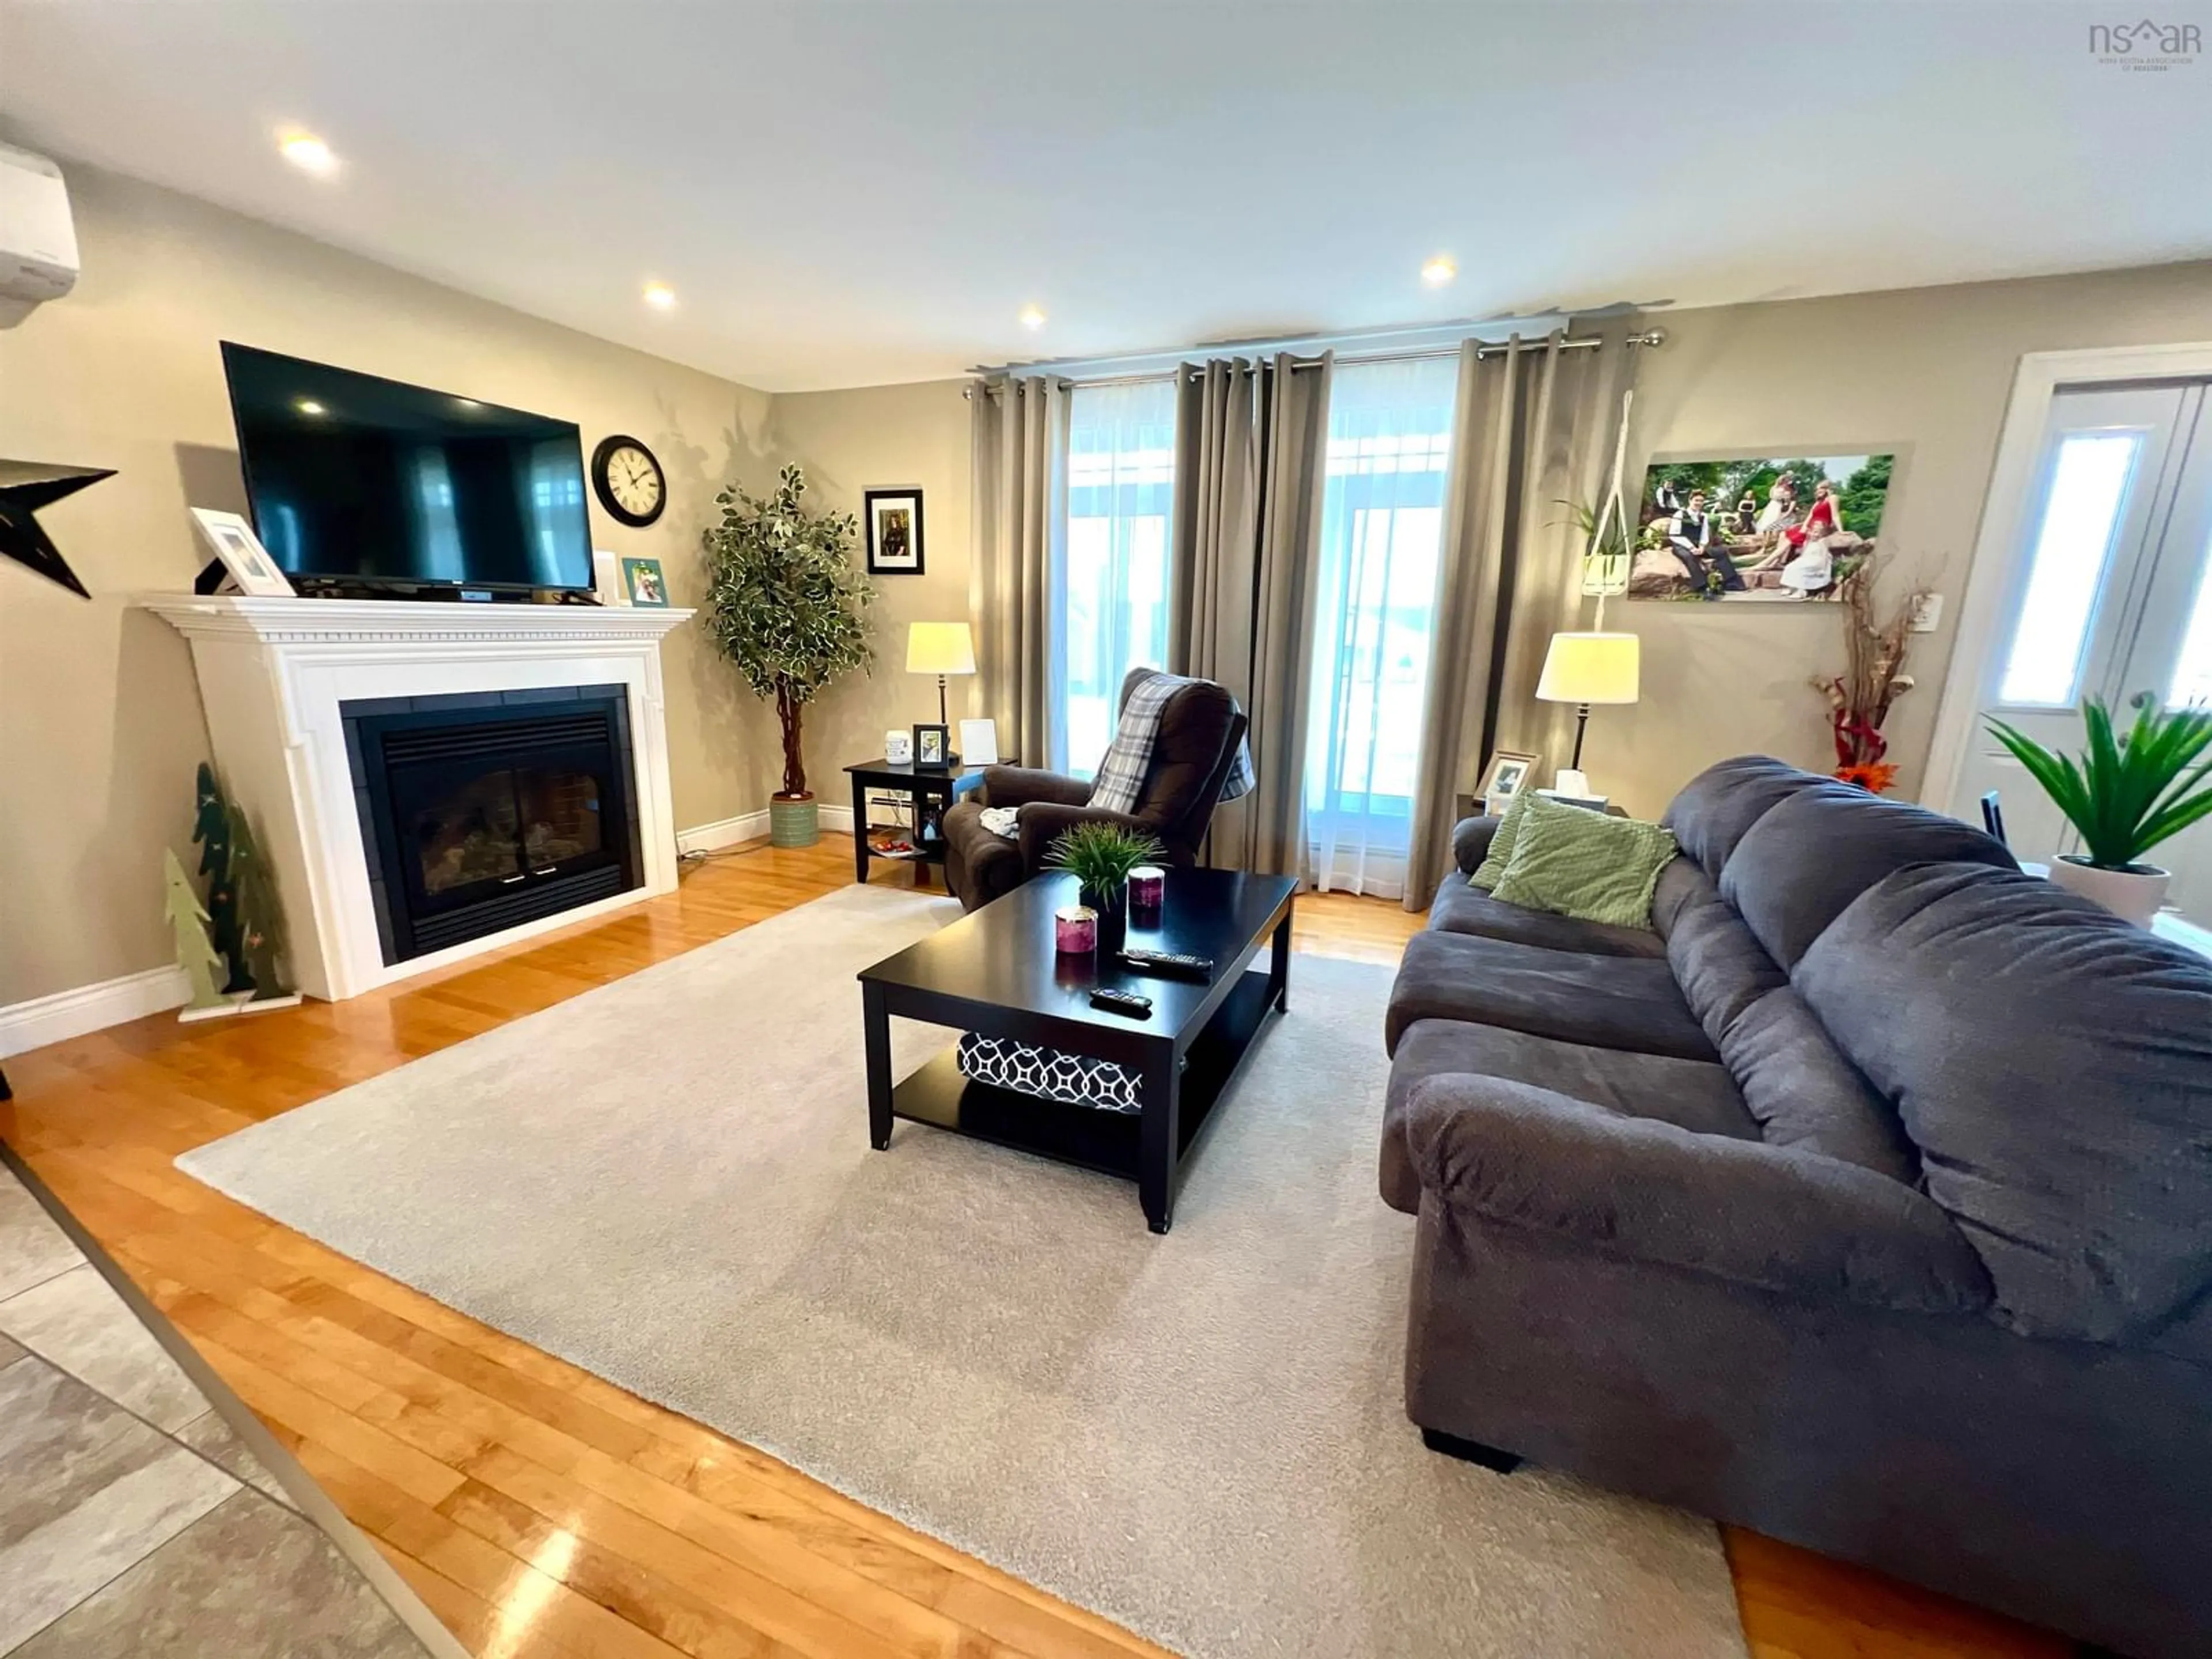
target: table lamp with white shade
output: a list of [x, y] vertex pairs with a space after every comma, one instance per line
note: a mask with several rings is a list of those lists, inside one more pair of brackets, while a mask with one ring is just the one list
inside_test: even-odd
[[1576, 734], [1571, 767], [1558, 771], [1553, 786], [1562, 794], [1589, 796], [1592, 793], [1581, 767], [1583, 737], [1592, 705], [1633, 704], [1638, 698], [1640, 653], [1638, 635], [1625, 633], [1585, 631], [1553, 634], [1534, 696], [1540, 700], [1577, 704]]
[[916, 622], [909, 624], [906, 668], [910, 672], [937, 675], [940, 706], [939, 724], [947, 726], [946, 677], [975, 674], [976, 668], [970, 625], [964, 622]]

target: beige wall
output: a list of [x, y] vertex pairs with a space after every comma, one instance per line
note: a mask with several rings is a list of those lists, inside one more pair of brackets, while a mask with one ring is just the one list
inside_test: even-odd
[[[872, 614], [877, 659], [872, 672], [830, 687], [806, 712], [803, 744], [811, 787], [826, 805], [850, 799], [843, 766], [882, 755], [884, 732], [938, 718], [935, 678], [908, 674], [904, 667], [908, 623], [969, 617], [969, 410], [961, 381], [946, 381], [775, 397], [768, 433], [777, 465], [796, 461], [806, 471], [810, 502], [817, 508], [860, 513], [867, 489], [918, 487], [923, 491], [924, 570], [921, 575], [878, 576]], [[950, 683], [947, 701], [952, 722], [972, 714], [973, 678]]]
[[[1745, 451], [1811, 455], [1897, 451], [1901, 457], [1881, 539], [1897, 554], [1893, 592], [1927, 580], [1945, 597], [1939, 629], [1914, 638], [1915, 689], [1894, 708], [1887, 729], [1905, 795], [1918, 789], [1996, 445], [2019, 358], [2033, 351], [2212, 339], [2212, 264], [2192, 264], [2078, 276], [1948, 287], [1669, 313], [1659, 319], [1668, 341], [1642, 362], [1631, 455], [1638, 479], [1644, 458]], [[1824, 700], [1807, 684], [1813, 673], [1842, 667], [1841, 617], [1831, 608], [1613, 602], [1606, 622], [1643, 636], [1642, 702], [1593, 712], [1584, 769], [1633, 813], [1653, 815], [1695, 770], [1728, 755], [1759, 750], [1821, 770], [1833, 764]]]
[[[171, 949], [159, 915], [160, 857], [165, 842], [188, 849], [193, 770], [209, 750], [186, 646], [164, 624], [126, 604], [135, 592], [185, 588], [204, 559], [185, 507], [243, 505], [217, 342], [226, 337], [578, 421], [586, 446], [617, 430], [646, 439], [669, 473], [672, 503], [656, 526], [630, 531], [592, 509], [596, 546], [663, 559], [678, 605], [697, 599], [699, 533], [723, 480], [766, 480], [766, 395], [547, 324], [167, 191], [74, 167], [69, 171], [86, 273], [76, 293], [0, 336], [0, 458], [117, 468], [118, 476], [48, 510], [44, 521], [95, 597], [90, 605], [7, 563], [0, 574], [0, 1006], [164, 964]], [[665, 646], [674, 809], [679, 825], [708, 823], [763, 806], [774, 784], [772, 724], [693, 627]], [[957, 543], [957, 520], [931, 526]]]

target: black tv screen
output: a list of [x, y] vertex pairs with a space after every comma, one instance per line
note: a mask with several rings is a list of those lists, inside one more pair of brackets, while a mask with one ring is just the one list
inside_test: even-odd
[[295, 581], [497, 590], [591, 589], [593, 574], [579, 430], [574, 424], [226, 342], [222, 348], [253, 521], [268, 553]]

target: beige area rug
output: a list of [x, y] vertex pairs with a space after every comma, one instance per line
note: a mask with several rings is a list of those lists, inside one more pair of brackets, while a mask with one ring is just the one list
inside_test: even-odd
[[[885, 1153], [867, 1147], [857, 970], [949, 921], [949, 900], [857, 885], [193, 1152], [178, 1164], [242, 1202], [477, 1318], [767, 1451], [934, 1535], [1191, 1656], [1741, 1656], [1744, 1650], [1727, 1569], [1711, 1524], [1539, 1471], [1502, 1477], [1427, 1452], [1401, 1410], [1401, 1371], [1413, 1224], [1376, 1194], [1387, 970], [1302, 955], [1293, 962], [1290, 1013], [1268, 1030], [1198, 1147], [1167, 1237], [1149, 1233], [1130, 1185], [902, 1123]], [[901, 1025], [894, 1051], [902, 1076], [950, 1040], [940, 1029]]]

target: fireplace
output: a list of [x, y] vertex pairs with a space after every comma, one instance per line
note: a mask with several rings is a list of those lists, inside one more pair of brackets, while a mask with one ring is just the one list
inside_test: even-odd
[[341, 704], [383, 961], [391, 965], [642, 886], [638, 816], [632, 804], [633, 763], [624, 687], [603, 685], [495, 693], [423, 696]]

